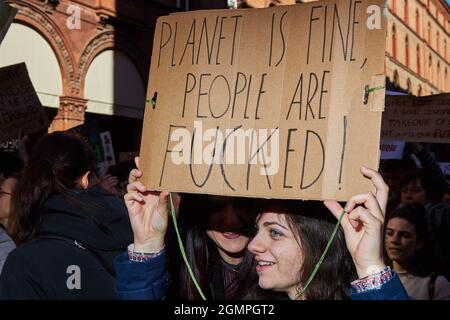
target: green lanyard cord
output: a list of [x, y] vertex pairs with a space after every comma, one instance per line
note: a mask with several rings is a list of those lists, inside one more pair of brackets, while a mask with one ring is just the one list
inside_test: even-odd
[[181, 254], [188, 270], [190, 276], [196, 288], [203, 300], [207, 300], [201, 289], [197, 281], [187, 258], [182, 240], [180, 234], [177, 223], [177, 220], [172, 197], [172, 193], [169, 193], [170, 207], [170, 209], [175, 229]]
[[[188, 270], [190, 276], [196, 288], [203, 300], [207, 300], [201, 289], [197, 281], [187, 258], [178, 227], [176, 215], [173, 203], [172, 193], [169, 193], [170, 209], [176, 233], [181, 254]], [[297, 300], [303, 295], [314, 278], [319, 268], [327, 254], [330, 247], [334, 240], [338, 230], [341, 224], [342, 219], [346, 211], [343, 211], [340, 216], [331, 236], [320, 258], [302, 290], [298, 292], [295, 298]]]
[[336, 235], [340, 225], [343, 217], [345, 213], [345, 211], [343, 211], [340, 216], [331, 236], [319, 260], [315, 266], [315, 267], [302, 290], [297, 292], [295, 299], [296, 300], [297, 300], [303, 295], [314, 278], [328, 251]]

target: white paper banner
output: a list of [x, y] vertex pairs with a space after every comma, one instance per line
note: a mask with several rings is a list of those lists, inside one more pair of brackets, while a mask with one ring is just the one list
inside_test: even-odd
[[402, 159], [404, 147], [405, 147], [405, 141], [381, 141], [380, 144], [380, 150], [381, 152], [380, 159], [384, 160], [393, 159]]

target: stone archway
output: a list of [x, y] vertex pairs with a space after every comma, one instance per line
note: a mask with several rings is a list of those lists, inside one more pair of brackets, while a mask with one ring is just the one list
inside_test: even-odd
[[10, 4], [20, 10], [16, 15], [15, 20], [32, 28], [42, 35], [52, 48], [58, 61], [60, 67], [63, 84], [63, 95], [68, 95], [77, 94], [77, 91], [75, 79], [75, 68], [74, 57], [72, 56], [67, 48], [67, 42], [63, 34], [52, 20], [48, 18], [46, 13], [42, 11], [38, 7], [24, 1], [17, 1]]
[[145, 79], [149, 66], [149, 61], [147, 64], [144, 55], [137, 50], [136, 49], [131, 42], [127, 41], [125, 37], [112, 30], [110, 31], [106, 31], [99, 34], [92, 38], [87, 44], [81, 56], [79, 63], [78, 72], [76, 77], [77, 85], [81, 91], [81, 95], [84, 96], [84, 83], [88, 69], [94, 59], [102, 52], [106, 50], [112, 50], [117, 49], [123, 52], [130, 57], [133, 62], [138, 68], [141, 77], [144, 83], [146, 83], [147, 79]]

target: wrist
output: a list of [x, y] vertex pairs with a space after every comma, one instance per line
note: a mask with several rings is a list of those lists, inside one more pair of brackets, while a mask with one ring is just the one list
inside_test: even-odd
[[375, 263], [370, 265], [366, 267], [360, 268], [356, 267], [356, 269], [359, 279], [362, 279], [379, 273], [385, 269], [386, 267], [386, 265], [384, 263], [380, 262], [379, 263]]
[[162, 255], [164, 251], [164, 247], [160, 250], [156, 252], [152, 253], [146, 253], [135, 251], [134, 244], [130, 244], [127, 249], [130, 262], [146, 262], [154, 259], [157, 257]]
[[164, 247], [164, 238], [163, 238], [157, 237], [159, 238], [153, 238], [146, 241], [141, 241], [134, 239], [134, 252], [145, 253], [153, 253], [161, 251]]

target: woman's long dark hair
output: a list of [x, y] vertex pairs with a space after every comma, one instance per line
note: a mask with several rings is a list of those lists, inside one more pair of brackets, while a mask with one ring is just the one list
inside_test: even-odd
[[[416, 276], [421, 276], [423, 277], [428, 275], [433, 271], [430, 262], [434, 260], [430, 255], [427, 233], [427, 222], [425, 217], [426, 211], [422, 204], [416, 204], [412, 205], [410, 204], [395, 210], [391, 213], [387, 215], [385, 222], [385, 235], [388, 222], [394, 218], [398, 218], [403, 219], [414, 225], [416, 233], [417, 242], [421, 242], [422, 244], [421, 248], [416, 251], [412, 259], [407, 266], [401, 266], [404, 268], [410, 273]], [[384, 245], [384, 252], [385, 262], [392, 267], [392, 262], [389, 258], [386, 251], [386, 245]]]
[[[195, 277], [207, 299], [216, 298], [211, 290], [212, 279], [210, 277], [210, 269], [215, 260], [220, 261], [218, 248], [208, 236], [206, 232], [208, 229], [208, 214], [212, 213], [215, 209], [211, 196], [195, 194], [182, 194], [181, 199], [179, 213], [179, 223], [182, 230], [182, 237], [187, 257]], [[173, 287], [170, 294], [180, 299], [196, 300], [202, 299], [189, 274], [186, 266], [178, 254], [179, 250], [176, 244], [177, 242], [173, 234], [168, 236], [172, 238], [165, 242], [172, 245], [167, 249], [171, 252], [174, 252], [169, 259], [168, 265], [169, 271], [172, 275], [172, 281]], [[242, 263], [238, 265], [239, 286], [233, 293], [237, 295], [237, 298], [242, 298], [245, 293], [243, 290], [247, 288], [247, 284], [252, 266], [253, 256], [247, 251], [245, 251]], [[248, 208], [249, 212], [249, 220], [253, 220], [248, 228], [253, 228], [255, 213], [251, 204], [251, 200], [239, 198], [230, 198], [229, 201], [233, 201], [234, 205]], [[248, 229], [243, 232], [249, 232]]]
[[23, 170], [22, 177], [16, 186], [12, 201], [11, 228], [12, 236], [17, 245], [23, 243], [33, 238], [38, 232], [40, 221], [40, 209], [44, 203], [51, 195], [58, 194], [64, 195], [69, 190], [76, 187], [78, 179], [84, 174], [92, 170], [95, 160], [94, 155], [89, 145], [82, 139], [72, 135], [60, 132], [56, 132], [45, 136], [39, 140], [31, 153], [28, 166]]
[[[300, 284], [305, 284], [322, 254], [337, 222], [333, 216], [324, 206], [321, 202], [311, 201], [276, 200], [267, 200], [261, 212], [273, 212], [284, 214], [291, 231], [297, 236], [297, 240], [304, 259], [301, 270], [293, 271], [299, 273]], [[357, 278], [355, 267], [346, 246], [343, 230], [340, 228], [324, 260], [314, 278], [304, 293], [304, 298], [308, 300], [335, 300], [348, 299], [350, 283]], [[278, 294], [268, 290], [264, 290], [255, 285], [250, 291], [250, 299], [286, 298], [286, 294]]]

